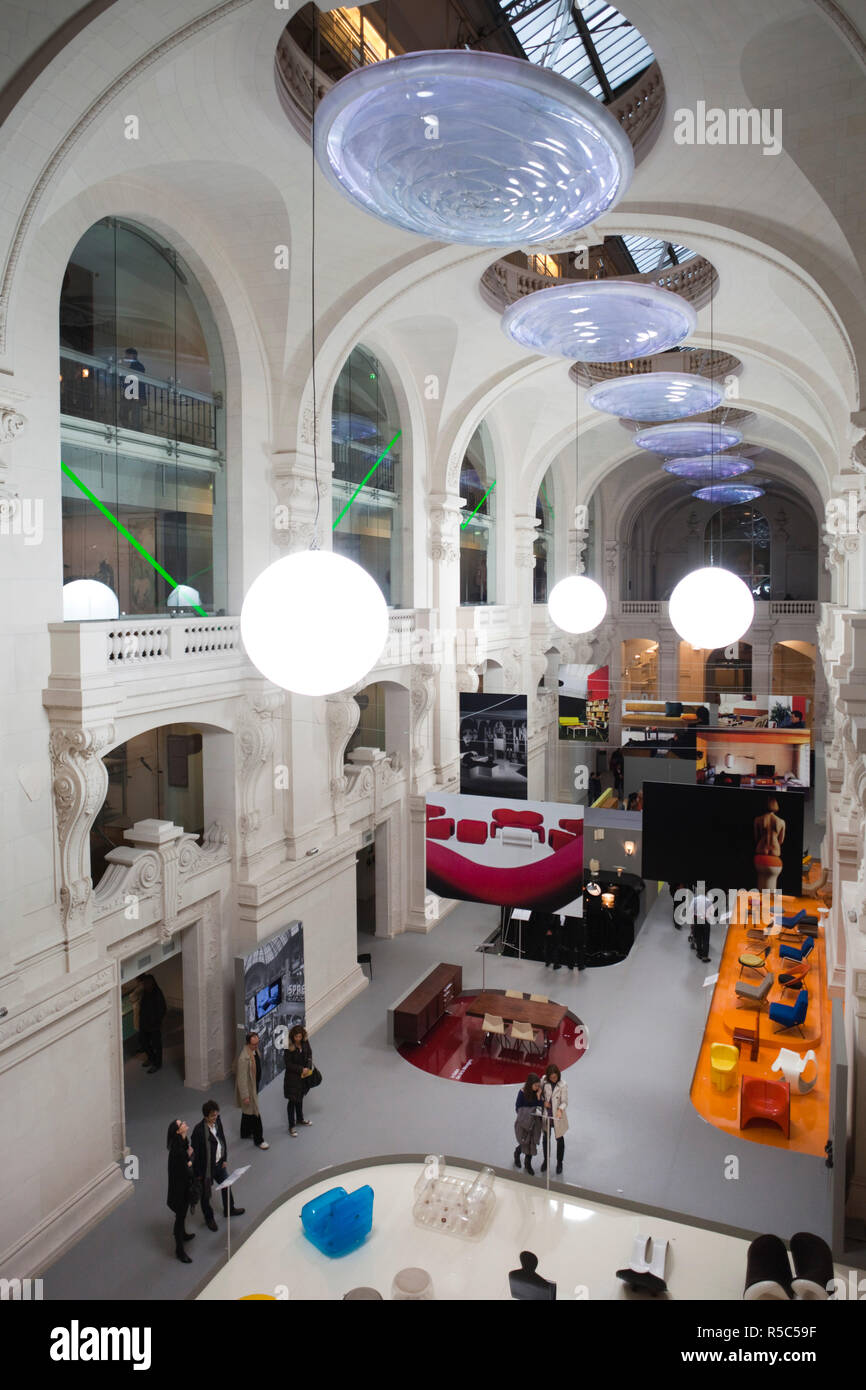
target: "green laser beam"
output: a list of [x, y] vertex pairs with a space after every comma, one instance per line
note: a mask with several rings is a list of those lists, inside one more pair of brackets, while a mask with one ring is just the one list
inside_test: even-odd
[[362, 480], [355, 490], [352, 496], [337, 517], [333, 524], [332, 531], [336, 529], [345, 514], [349, 509], [361, 490], [372, 475], [376, 470], [397, 440], [401, 435], [402, 431], [398, 430], [394, 437], [386, 447], [376, 462]]
[[496, 485], [496, 479], [494, 481], [484, 494], [474, 510], [461, 525], [461, 529], [464, 529], [469, 522], [483, 504], [487, 497]]
[[[179, 587], [178, 583], [149, 553], [143, 546], [95, 495], [74, 473], [61, 459], [61, 468], [64, 473], [82, 492], [95, 507], [104, 515], [129, 542], [173, 588]], [[198, 605], [191, 605], [202, 616], [208, 616], [206, 610]]]
[[541, 492], [547, 505], [550, 510], [552, 516], [555, 515], [554, 509], [553, 508], [546, 493], [543, 482], [542, 481], [541, 488]]

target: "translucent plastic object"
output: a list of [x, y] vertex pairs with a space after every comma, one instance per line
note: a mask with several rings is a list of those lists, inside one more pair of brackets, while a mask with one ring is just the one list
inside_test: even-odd
[[756, 486], [725, 484], [707, 486], [697, 490], [692, 495], [698, 500], [719, 503], [743, 503], [755, 500], [764, 495], [764, 489]]
[[634, 284], [623, 281], [595, 281], [549, 287], [519, 299], [504, 312], [501, 325], [506, 335], [521, 346], [539, 353], [590, 362], [617, 362], [659, 354], [679, 345], [696, 328], [697, 314], [690, 304], [674, 292], [651, 285]]
[[391, 225], [437, 240], [488, 247], [537, 245], [584, 227], [614, 206], [629, 185], [633, 170], [632, 147], [619, 122], [596, 100], [566, 78], [523, 59], [500, 54], [456, 49], [411, 53], [356, 69], [341, 79], [321, 101], [314, 120], [315, 156], [327, 180], [357, 205]]
[[305, 1235], [317, 1249], [330, 1257], [340, 1257], [361, 1246], [372, 1228], [373, 1188], [366, 1184], [349, 1195], [343, 1187], [331, 1189], [306, 1203], [301, 1211], [301, 1219]]
[[688, 456], [670, 460], [663, 465], [664, 470], [675, 476], [691, 480], [711, 482], [733, 478], [750, 471], [753, 467], [750, 461], [739, 454], [708, 455]]
[[593, 408], [622, 418], [646, 421], [659, 421], [670, 420], [715, 409], [723, 398], [723, 388], [711, 381], [698, 375], [679, 373], [647, 373], [619, 377], [596, 386], [588, 394], [588, 403]]
[[492, 1168], [483, 1168], [472, 1181], [447, 1175], [443, 1159], [428, 1159], [416, 1184], [413, 1217], [416, 1223], [430, 1229], [470, 1239], [478, 1239], [487, 1228], [495, 1206], [494, 1175]]
[[698, 455], [708, 453], [718, 453], [742, 443], [742, 433], [729, 426], [724, 426], [709, 422], [686, 422], [665, 424], [638, 431], [632, 440], [638, 447], [655, 452], [666, 457]]

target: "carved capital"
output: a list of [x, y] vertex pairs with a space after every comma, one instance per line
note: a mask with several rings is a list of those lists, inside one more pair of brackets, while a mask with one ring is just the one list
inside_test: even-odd
[[461, 519], [460, 498], [435, 493], [430, 499], [429, 513], [431, 557], [435, 563], [451, 565], [459, 561], [460, 546], [459, 542]]
[[112, 724], [92, 728], [53, 728], [50, 737], [50, 754], [52, 766], [52, 784], [60, 849], [61, 887], [60, 892], [62, 917], [67, 937], [78, 932], [87, 912], [91, 891], [89, 835], [95, 815], [104, 801], [108, 784], [108, 774], [100, 754], [114, 743], [115, 732]]
[[22, 433], [26, 425], [26, 417], [14, 407], [7, 405], [0, 405], [0, 443], [10, 443], [15, 441]]
[[257, 791], [261, 774], [266, 765], [272, 767], [275, 739], [275, 722], [286, 698], [281, 692], [243, 699], [237, 730], [236, 742], [239, 798], [238, 826], [245, 849], [250, 838], [262, 824]]

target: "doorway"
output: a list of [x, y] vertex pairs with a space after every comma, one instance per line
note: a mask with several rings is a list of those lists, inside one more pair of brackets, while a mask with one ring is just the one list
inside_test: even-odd
[[[150, 1123], [164, 1102], [163, 1098], [172, 1095], [185, 1084], [184, 984], [180, 933], [170, 940], [147, 947], [120, 963], [123, 1086], [127, 1144], [140, 1123]], [[154, 1029], [150, 1038], [146, 1037], [141, 1025], [142, 1005], [148, 975], [166, 1007], [158, 1029]], [[162, 1011], [161, 1001], [156, 1011], [157, 1015]]]
[[375, 841], [362, 847], [356, 858], [356, 912], [358, 934], [375, 935], [376, 929], [376, 850]]

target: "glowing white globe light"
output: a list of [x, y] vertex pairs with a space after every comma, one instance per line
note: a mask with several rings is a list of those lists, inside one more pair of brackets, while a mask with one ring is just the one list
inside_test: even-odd
[[83, 621], [105, 619], [116, 619], [119, 615], [119, 603], [116, 594], [106, 584], [93, 580], [75, 580], [65, 584], [63, 588], [63, 621]]
[[591, 631], [601, 623], [607, 611], [607, 599], [603, 590], [597, 583], [586, 576], [569, 576], [555, 585], [548, 598], [548, 608], [551, 620], [563, 631], [576, 634]]
[[169, 595], [167, 601], [167, 607], [190, 607], [201, 606], [200, 592], [188, 585], [178, 585]]
[[706, 567], [692, 572], [677, 584], [670, 598], [669, 613], [671, 623], [682, 639], [697, 649], [714, 649], [728, 645], [743, 636], [753, 621], [755, 610], [754, 598], [747, 586], [738, 576], [720, 567]]
[[265, 677], [286, 690], [305, 695], [325, 695], [346, 689], [369, 672], [381, 654], [388, 637], [388, 611], [384, 596], [374, 580], [359, 565], [333, 552], [307, 550], [274, 562], [253, 581], [242, 605], [240, 621], [242, 639], [250, 660]]

